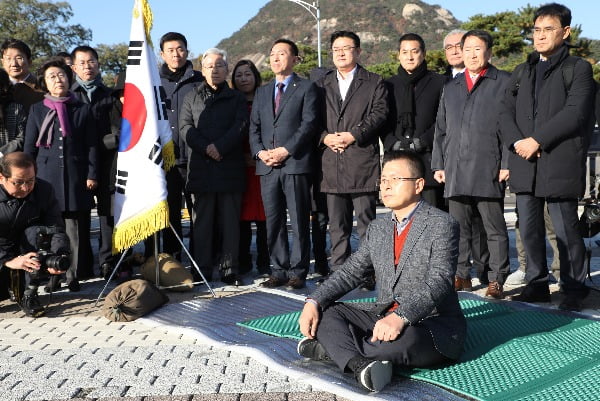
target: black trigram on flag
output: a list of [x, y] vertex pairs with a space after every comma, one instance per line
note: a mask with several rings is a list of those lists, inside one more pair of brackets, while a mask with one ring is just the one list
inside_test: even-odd
[[116, 189], [116, 192], [121, 194], [124, 195], [125, 193], [128, 176], [128, 172], [126, 171], [121, 170], [117, 170], [116, 181], [115, 185]]
[[143, 41], [130, 41], [128, 53], [128, 56], [127, 65], [140, 65], [141, 60], [142, 52]]
[[159, 141], [157, 141], [153, 146], [148, 156], [150, 160], [156, 164], [157, 165], [162, 167], [163, 162], [162, 153], [162, 147]]
[[158, 120], [168, 120], [166, 101], [167, 96], [165, 91], [162, 86], [154, 86], [153, 88], [155, 104], [158, 116]]

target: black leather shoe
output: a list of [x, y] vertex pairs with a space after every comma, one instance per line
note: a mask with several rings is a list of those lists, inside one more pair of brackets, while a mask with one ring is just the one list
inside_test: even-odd
[[519, 295], [516, 295], [511, 298], [514, 301], [525, 302], [529, 303], [544, 302], [546, 303], [551, 302], [550, 292], [548, 286], [544, 285], [533, 286], [527, 285]]
[[581, 298], [571, 295], [567, 295], [558, 306], [559, 309], [567, 311], [571, 311], [580, 312], [583, 308], [583, 301]]
[[235, 274], [230, 274], [221, 278], [222, 282], [228, 285], [239, 286], [243, 285], [243, 283], [241, 279]]
[[81, 289], [80, 284], [78, 280], [72, 280], [72, 281], [67, 283], [67, 286], [70, 292], [79, 292]]
[[272, 276], [270, 276], [267, 280], [260, 283], [261, 288], [262, 287], [269, 288], [274, 288], [282, 286], [287, 283], [284, 279], [280, 279], [276, 277]]
[[42, 316], [45, 312], [45, 308], [41, 304], [38, 298], [37, 291], [29, 294], [25, 294], [22, 301], [20, 305], [19, 305], [21, 309], [27, 316], [36, 318]]
[[298, 354], [306, 358], [309, 358], [314, 361], [329, 361], [330, 358], [323, 346], [319, 343], [317, 339], [311, 339], [306, 337], [299, 341], [297, 346], [297, 350]]
[[289, 289], [295, 289], [293, 290], [301, 289], [305, 287], [305, 280], [298, 277], [292, 277], [286, 284], [286, 288]]

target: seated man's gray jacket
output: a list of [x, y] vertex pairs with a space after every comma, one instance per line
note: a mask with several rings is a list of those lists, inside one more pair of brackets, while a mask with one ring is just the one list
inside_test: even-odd
[[379, 217], [370, 224], [364, 240], [357, 251], [349, 257], [340, 270], [332, 274], [311, 296], [325, 309], [342, 296], [361, 284], [366, 270], [374, 266], [378, 290], [377, 303], [351, 304], [359, 308], [370, 310], [378, 314], [384, 312], [393, 303], [395, 297], [399, 304], [396, 313], [407, 318], [411, 325], [421, 325], [431, 332], [437, 350], [446, 357], [456, 359], [460, 356], [466, 336], [466, 321], [460, 307], [453, 283], [457, 264], [459, 225], [451, 216], [423, 201], [416, 211], [403, 248], [398, 266], [394, 267], [394, 224], [391, 213]]

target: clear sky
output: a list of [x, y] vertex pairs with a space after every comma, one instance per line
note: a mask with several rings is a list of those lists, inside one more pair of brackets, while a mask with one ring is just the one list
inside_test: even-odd
[[[187, 37], [190, 50], [195, 57], [207, 49], [216, 45], [220, 40], [228, 37], [239, 29], [261, 9], [269, 1], [260, 0], [148, 0], [154, 15], [154, 27], [152, 31], [153, 41], [157, 49], [160, 36], [169, 31], [181, 32]], [[132, 8], [135, 0], [69, 0], [74, 14], [69, 23], [78, 23], [93, 31], [92, 45], [128, 42]], [[480, 13], [487, 14], [510, 10], [515, 11], [529, 3], [526, 1], [508, 0], [426, 0], [431, 4], [437, 4], [451, 11], [456, 18], [462, 21], [468, 20], [470, 16]], [[571, 9], [573, 17], [572, 25], [581, 24], [584, 37], [600, 40], [600, 0], [572, 0], [563, 3]], [[537, 6], [551, 1], [537, 2], [532, 0], [529, 4]], [[299, 7], [290, 2], [290, 7]], [[321, 5], [328, 0], [320, 0]], [[322, 18], [331, 17], [321, 14]], [[369, 1], [367, 0], [348, 0], [352, 1]]]

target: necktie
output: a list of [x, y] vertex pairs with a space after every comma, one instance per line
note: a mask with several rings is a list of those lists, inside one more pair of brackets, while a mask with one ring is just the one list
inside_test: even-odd
[[281, 99], [281, 98], [283, 94], [283, 89], [285, 85], [285, 84], [280, 82], [276, 85], [278, 89], [275, 96], [274, 103], [274, 111], [276, 115], [278, 111]]

